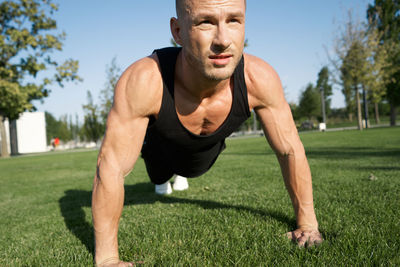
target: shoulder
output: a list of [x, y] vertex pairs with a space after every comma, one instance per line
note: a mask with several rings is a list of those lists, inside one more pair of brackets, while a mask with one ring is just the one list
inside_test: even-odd
[[122, 109], [121, 111], [125, 113], [146, 117], [157, 114], [161, 104], [163, 83], [158, 61], [156, 54], [140, 59], [128, 67], [121, 76], [116, 86], [114, 94], [114, 103], [113, 108], [117, 110]]
[[244, 54], [245, 69], [244, 67], [246, 84], [248, 92], [250, 108], [253, 108], [277, 105], [285, 101], [284, 96], [283, 90], [279, 76], [272, 66], [263, 60], [255, 56], [248, 54]]

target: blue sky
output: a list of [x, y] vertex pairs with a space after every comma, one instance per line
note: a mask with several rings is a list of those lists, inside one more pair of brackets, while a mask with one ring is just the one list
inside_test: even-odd
[[[36, 103], [38, 110], [50, 112], [58, 118], [64, 114], [78, 114], [80, 121], [84, 121], [82, 106], [86, 101], [87, 90], [91, 91], [96, 102], [98, 98], [98, 94], [106, 81], [105, 72], [106, 66], [115, 56], [119, 66], [124, 69], [137, 60], [150, 54], [154, 49], [170, 45], [169, 18], [175, 15], [174, 0], [148, 0], [144, 1], [132, 0], [87, 0], [83, 1], [73, 0], [58, 0], [59, 10], [55, 15], [59, 29], [65, 31], [67, 35], [62, 52], [55, 53], [54, 58], [61, 60], [69, 58], [79, 60], [80, 67], [79, 74], [84, 79], [83, 83], [67, 83], [64, 88], [54, 86], [49, 97], [45, 99], [43, 104]], [[325, 47], [331, 49], [334, 36], [338, 28], [346, 20], [347, 10], [352, 9], [358, 19], [364, 20], [366, 7], [372, 0], [306, 0], [302, 1], [288, 0], [275, 1], [257, 0], [247, 0], [246, 35], [250, 43], [245, 52], [258, 56], [273, 66], [280, 75], [288, 101], [297, 103], [301, 90], [310, 82], [315, 83], [319, 71], [323, 65], [328, 63]], [[339, 89], [334, 90], [332, 107], [344, 107], [344, 99]]]

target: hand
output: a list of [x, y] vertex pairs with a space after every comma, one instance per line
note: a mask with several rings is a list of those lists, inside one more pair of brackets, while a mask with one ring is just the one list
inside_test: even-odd
[[127, 262], [121, 261], [117, 258], [112, 258], [104, 261], [99, 264], [96, 264], [97, 267], [132, 267], [137, 265], [135, 264], [143, 264], [143, 262]]
[[297, 229], [297, 230], [289, 232], [286, 234], [288, 238], [297, 243], [299, 247], [310, 247], [314, 245], [318, 245], [323, 242], [323, 240], [322, 236], [318, 230], [305, 230]]

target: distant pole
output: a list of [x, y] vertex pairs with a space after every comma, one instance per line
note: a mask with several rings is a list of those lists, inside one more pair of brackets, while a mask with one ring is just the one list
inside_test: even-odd
[[363, 98], [364, 112], [365, 124], [365, 128], [368, 128], [368, 107], [367, 103], [368, 105], [366, 98], [366, 91], [364, 87], [363, 88]]
[[75, 117], [76, 123], [74, 128], [75, 132], [75, 142], [77, 143], [79, 141], [78, 137], [79, 127], [78, 115], [76, 112]]
[[321, 101], [322, 115], [323, 123], [326, 123], [326, 117], [325, 104], [324, 89], [321, 87], [320, 91], [321, 95]]

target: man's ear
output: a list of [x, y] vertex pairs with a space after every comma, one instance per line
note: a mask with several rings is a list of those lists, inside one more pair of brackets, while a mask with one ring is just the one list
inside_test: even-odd
[[180, 26], [178, 22], [178, 19], [174, 17], [173, 16], [170, 20], [170, 27], [172, 35], [176, 43], [182, 46], [181, 31], [179, 30], [181, 30]]

